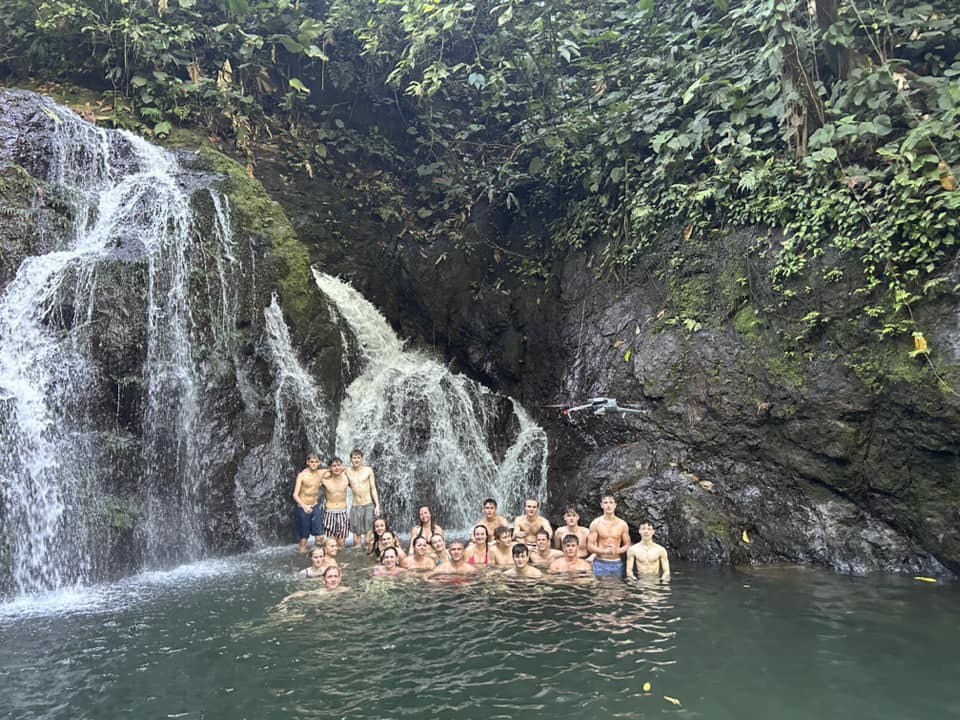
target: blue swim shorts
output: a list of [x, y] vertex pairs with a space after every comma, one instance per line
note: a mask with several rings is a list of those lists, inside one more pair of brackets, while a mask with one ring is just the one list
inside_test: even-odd
[[594, 575], [597, 577], [607, 577], [611, 576], [621, 578], [625, 577], [625, 564], [623, 560], [611, 560], [595, 559], [593, 562]]
[[311, 534], [315, 537], [319, 537], [324, 535], [324, 510], [319, 506], [314, 506], [313, 512], [307, 513], [299, 505], [296, 507], [298, 531], [298, 538], [305, 541]]

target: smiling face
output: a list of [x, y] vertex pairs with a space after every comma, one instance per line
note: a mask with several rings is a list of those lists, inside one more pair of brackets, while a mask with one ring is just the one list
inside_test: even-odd
[[521, 569], [527, 565], [529, 560], [529, 555], [525, 547], [523, 547], [522, 552], [514, 552], [512, 556], [514, 564], [517, 569]]
[[430, 510], [428, 506], [424, 506], [419, 509], [419, 516], [421, 523], [425, 525], [431, 523], [432, 519], [432, 515]]
[[643, 523], [639, 525], [638, 530], [641, 540], [646, 541], [652, 540], [653, 536], [655, 532], [653, 526], [649, 523]]
[[428, 544], [427, 540], [423, 537], [419, 537], [414, 544], [414, 552], [416, 556], [421, 557], [425, 557], [427, 552]]
[[394, 534], [389, 531], [385, 531], [381, 536], [381, 542], [384, 547], [391, 547], [395, 545], [396, 540]]
[[339, 549], [338, 541], [334, 538], [330, 538], [326, 540], [324, 547], [326, 555], [331, 557], [335, 557]]
[[450, 544], [449, 551], [452, 561], [459, 563], [463, 559], [464, 551], [464, 544], [460, 541], [454, 541]]
[[393, 548], [389, 548], [384, 551], [381, 560], [383, 565], [390, 569], [397, 567], [398, 558], [397, 551]]
[[538, 532], [536, 536], [536, 545], [538, 552], [542, 553], [546, 551], [549, 547], [549, 535], [544, 532]]
[[362, 466], [363, 460], [363, 455], [360, 453], [354, 453], [350, 455], [350, 461], [353, 468], [358, 468]]
[[430, 539], [430, 544], [433, 549], [435, 553], [439, 554], [444, 552], [446, 549], [445, 542], [443, 537], [439, 535], [435, 535]]
[[474, 529], [472, 534], [474, 543], [478, 545], [486, 545], [488, 536], [486, 527], [482, 525], [477, 525]]
[[382, 518], [378, 518], [374, 520], [373, 527], [374, 535], [382, 537], [386, 530], [386, 521]]

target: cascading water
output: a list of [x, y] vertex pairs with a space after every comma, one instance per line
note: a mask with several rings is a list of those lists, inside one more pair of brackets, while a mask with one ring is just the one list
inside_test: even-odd
[[496, 499], [505, 514], [519, 509], [527, 495], [545, 499], [547, 444], [545, 432], [534, 423], [518, 403], [499, 396], [461, 375], [455, 375], [422, 352], [407, 350], [374, 306], [348, 284], [315, 270], [317, 284], [352, 330], [361, 349], [363, 370], [347, 389], [337, 425], [337, 446], [344, 455], [356, 445], [376, 472], [386, 515], [397, 529], [405, 529], [415, 522], [417, 505], [430, 504], [438, 522], [454, 528], [467, 528], [482, 515], [482, 500], [489, 496]]
[[267, 528], [275, 527], [290, 517], [290, 493], [296, 473], [303, 467], [291, 465], [290, 445], [294, 437], [303, 436], [308, 451], [324, 453], [329, 450], [332, 433], [328, 408], [323, 392], [298, 359], [276, 293], [264, 311], [265, 340], [274, 374], [274, 427], [269, 443], [248, 456], [245, 465], [237, 475], [235, 496], [246, 536], [254, 545], [263, 546], [270, 540]]
[[[143, 514], [136, 533], [148, 562], [169, 562], [200, 555], [204, 547], [204, 480], [206, 476], [201, 387], [205, 377], [196, 360], [197, 339], [190, 302], [195, 262], [201, 240], [184, 174], [172, 155], [130, 134], [97, 128], [49, 101], [38, 101], [53, 125], [37, 150], [50, 156], [45, 182], [69, 196], [73, 231], [44, 254], [26, 258], [0, 298], [0, 440], [5, 448], [0, 458], [3, 524], [8, 540], [13, 592], [26, 593], [85, 581], [96, 559], [96, 532], [105, 512], [98, 506], [101, 454], [88, 408], [97, 403], [96, 390], [100, 371], [89, 356], [101, 339], [92, 337], [91, 319], [98, 308], [99, 281], [104, 267], [136, 259], [146, 265], [146, 352], [142, 379], [144, 395], [142, 465], [126, 469], [138, 485]], [[222, 284], [226, 284], [233, 261], [228, 214], [221, 211], [214, 222]], [[224, 327], [237, 305], [218, 287]], [[212, 321], [209, 343], [227, 335]], [[67, 563], [60, 545], [71, 547]], [[134, 308], [116, 308], [129, 314]]]

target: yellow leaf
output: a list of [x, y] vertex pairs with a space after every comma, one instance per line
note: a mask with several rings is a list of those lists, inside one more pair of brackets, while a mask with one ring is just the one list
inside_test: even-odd
[[953, 191], [956, 187], [956, 181], [955, 177], [946, 163], [941, 161], [939, 164], [940, 176], [940, 183], [943, 189], [947, 191]]
[[628, 350], [625, 354], [624, 357], [624, 361], [628, 363], [630, 362], [632, 355], [632, 351]]
[[684, 240], [689, 240], [692, 235], [693, 229], [693, 225], [691, 224], [685, 227], [683, 234]]
[[917, 576], [912, 579], [918, 581], [930, 583], [936, 583], [937, 581], [936, 579], [928, 577], [921, 576]]
[[746, 530], [742, 530], [742, 539], [744, 543], [749, 544], [752, 542]]
[[613, 348], [617, 348], [621, 347], [624, 343], [622, 340], [618, 340], [613, 343]]
[[673, 697], [667, 696], [663, 696], [664, 699], [669, 702], [677, 706], [681, 706], [681, 702], [677, 699]]
[[650, 691], [652, 687], [650, 682], [644, 682], [642, 688], [643, 692], [650, 692]]
[[914, 332], [913, 335], [914, 339], [914, 343], [916, 352], [921, 353], [925, 353], [928, 349], [928, 345], [926, 340], [924, 336], [921, 332]]

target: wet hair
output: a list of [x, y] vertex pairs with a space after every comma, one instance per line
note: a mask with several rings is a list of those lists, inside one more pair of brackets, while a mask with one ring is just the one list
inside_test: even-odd
[[320, 461], [320, 457], [318, 453], [314, 452], [310, 452], [305, 459], [309, 460], [307, 461], [316, 459], [314, 460]]
[[388, 552], [393, 552], [395, 557], [399, 560], [399, 552], [396, 547], [391, 546], [384, 549], [380, 556], [379, 560], [382, 564], [383, 559]]
[[356, 448], [353, 448], [350, 452], [350, 457], [352, 457], [356, 455], [363, 457], [363, 453], [360, 449]]
[[452, 546], [456, 545], [460, 545], [465, 550], [466, 544], [463, 540], [459, 539], [451, 539], [447, 546], [448, 551]]
[[536, 532], [535, 537], [538, 537], [542, 535], [548, 539], [549, 541], [550, 537], [550, 533], [546, 530], [542, 528]]
[[435, 539], [439, 538], [440, 540], [445, 542], [445, 540], [443, 536], [439, 534], [435, 534], [430, 537], [429, 542], [430, 546], [432, 546], [434, 542]]
[[493, 504], [496, 509], [497, 505], [497, 501], [492, 498], [487, 498], [482, 502], [483, 506], [485, 506], [488, 504]]
[[338, 574], [340, 574], [340, 570], [338, 566], [334, 565], [332, 566], [328, 566], [323, 572], [323, 578], [325, 579], [330, 572], [330, 571], [335, 570], [336, 570]]
[[606, 499], [609, 498], [615, 502], [617, 502], [617, 500], [615, 496], [611, 493], [604, 493], [601, 498], [601, 502]]
[[532, 502], [536, 504], [539, 509], [539, 500], [535, 499], [537, 498], [526, 498], [524, 501], [524, 507], [528, 502]]
[[498, 526], [493, 533], [494, 540], [497, 540], [504, 535], [512, 535], [512, 530], [510, 527], [502, 526]]
[[652, 521], [648, 518], [642, 518], [637, 524], [637, 528], [638, 528], [644, 525], [648, 525], [652, 528], [654, 528], [654, 525]]
[[[438, 534], [435, 531], [433, 515], [429, 505], [424, 505], [418, 507], [418, 521], [419, 519], [419, 511], [425, 508], [430, 512], [431, 519], [430, 522], [430, 531], [428, 537], [432, 538], [433, 535]], [[422, 521], [418, 522], [418, 529], [416, 537], [412, 538], [412, 543], [415, 543], [416, 538], [424, 536]]]
[[527, 547], [524, 543], [519, 543], [513, 547], [512, 552], [512, 556], [516, 557], [522, 554], [526, 554], [529, 555], [529, 551]]
[[339, 463], [339, 464], [343, 464], [343, 462], [341, 458], [335, 456], [330, 458], [328, 465], [331, 465]]
[[575, 506], [571, 504], [572, 505], [567, 505], [564, 511], [564, 515], [569, 514], [575, 514], [579, 516], [580, 514]]
[[321, 556], [325, 556], [325, 548], [321, 545], [317, 545], [315, 544], [310, 553], [310, 557], [312, 558], [314, 554], [319, 552]]
[[563, 537], [562, 545], [579, 545], [579, 540], [578, 536], [574, 533], [569, 533]]

